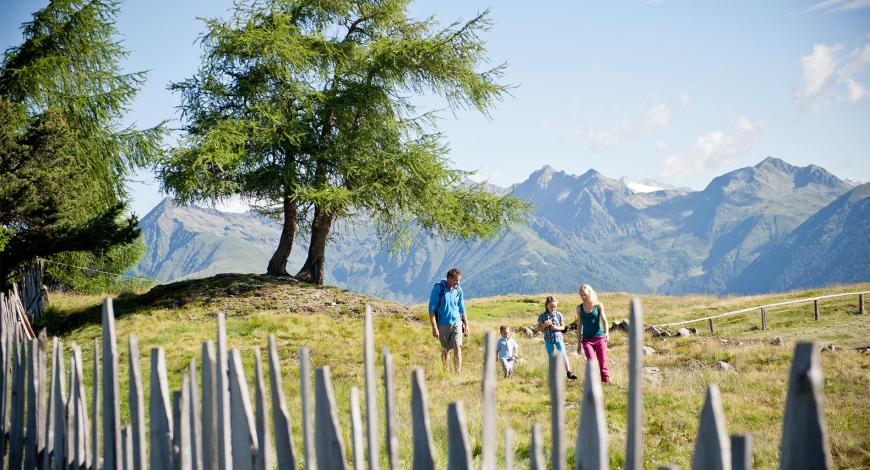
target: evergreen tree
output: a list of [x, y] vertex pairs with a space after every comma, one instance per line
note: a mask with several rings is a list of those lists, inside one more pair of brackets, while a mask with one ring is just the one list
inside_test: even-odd
[[112, 246], [132, 243], [138, 235], [136, 217], [123, 217], [127, 196], [124, 184], [132, 169], [143, 166], [158, 155], [164, 129], [162, 124], [146, 130], [120, 126], [121, 118], [144, 80], [144, 73], [122, 73], [119, 63], [127, 54], [116, 39], [114, 22], [118, 12], [118, 3], [114, 1], [54, 0], [33, 15], [33, 20], [23, 25], [23, 43], [6, 51], [0, 70], [0, 100], [7, 116], [14, 120], [2, 123], [4, 136], [1, 172], [4, 203], [0, 211], [0, 240], [5, 240], [0, 255], [0, 288], [6, 288], [10, 274], [19, 263], [35, 256], [44, 257], [67, 251], [83, 251], [104, 257]]
[[299, 220], [306, 220], [302, 210], [312, 208], [308, 257], [297, 277], [322, 284], [325, 248], [335, 219], [363, 216], [375, 224], [383, 240], [405, 245], [411, 232], [420, 229], [441, 236], [467, 238], [491, 236], [518, 217], [525, 204], [512, 197], [494, 195], [465, 182], [466, 173], [450, 168], [447, 152], [434, 125], [434, 112], [418, 110], [411, 99], [431, 93], [443, 97], [451, 109], [470, 108], [486, 113], [507, 89], [497, 83], [504, 66], [478, 71], [486, 63], [484, 43], [478, 35], [489, 27], [486, 12], [467, 22], [440, 27], [433, 19], [418, 20], [407, 17], [407, 0], [353, 1], [268, 0], [235, 5], [230, 20], [208, 20], [202, 40], [205, 54], [196, 76], [171, 86], [181, 93], [186, 136], [182, 146], [160, 164], [160, 178], [165, 188], [181, 201], [216, 200], [238, 194], [252, 201], [264, 201], [264, 209], [284, 214], [282, 236], [266, 272], [284, 274]]

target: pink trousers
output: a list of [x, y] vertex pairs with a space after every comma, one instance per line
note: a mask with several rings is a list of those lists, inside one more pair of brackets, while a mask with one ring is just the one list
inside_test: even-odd
[[606, 360], [607, 343], [605, 337], [602, 336], [590, 339], [583, 339], [581, 342], [582, 348], [587, 359], [595, 358], [599, 364], [601, 382], [606, 383], [610, 383], [610, 378]]

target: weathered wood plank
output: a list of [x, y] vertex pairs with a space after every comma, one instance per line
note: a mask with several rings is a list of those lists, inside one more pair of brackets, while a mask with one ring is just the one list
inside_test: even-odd
[[172, 457], [174, 470], [180, 470], [181, 464], [181, 441], [181, 431], [180, 427], [183, 417], [181, 408], [182, 394], [181, 390], [176, 390], [171, 392], [171, 396], [173, 423], [173, 453]]
[[310, 375], [311, 377], [310, 362], [310, 350], [306, 347], [302, 347], [299, 352], [301, 402], [302, 414], [303, 454], [304, 470], [314, 470], [315, 466], [316, 450], [314, 432], [314, 420], [312, 416]]
[[752, 434], [746, 434], [744, 435], [734, 435], [730, 436], [732, 463], [732, 470], [751, 470], [753, 462], [752, 455]]
[[387, 458], [390, 470], [399, 470], [399, 439], [397, 433], [395, 406], [395, 392], [394, 369], [393, 360], [388, 347], [385, 344], [382, 348], [384, 374], [385, 412], [385, 438], [387, 450]]
[[354, 470], [362, 470], [365, 468], [362, 430], [362, 422], [360, 406], [359, 389], [355, 386], [351, 388], [350, 397], [351, 434], [352, 444], [352, 450], [353, 466]]
[[120, 426], [120, 396], [118, 356], [112, 299], [107, 297], [103, 302], [102, 315], [102, 372], [103, 376], [102, 387], [103, 404], [102, 408], [103, 416], [102, 424], [103, 440], [103, 469], [108, 470], [116, 470], [121, 468], [120, 455], [121, 451]]
[[217, 433], [217, 442], [218, 470], [232, 470], [232, 446], [230, 416], [230, 399], [228, 369], [228, 359], [226, 329], [226, 321], [224, 313], [218, 313], [218, 334], [216, 368], [216, 401], [217, 419], [216, 423]]
[[129, 387], [128, 392], [129, 407], [131, 416], [131, 438], [133, 449], [133, 453], [131, 457], [133, 462], [133, 470], [146, 470], [146, 454], [145, 431], [145, 407], [140, 358], [138, 343], [138, 338], [134, 335], [128, 335], [128, 342], [129, 355], [128, 360]]
[[73, 362], [74, 368], [73, 375], [75, 379], [71, 385], [74, 387], [71, 396], [74, 399], [72, 407], [75, 423], [75, 433], [74, 437], [75, 453], [74, 463], [77, 468], [87, 468], [91, 464], [89, 430], [90, 424], [87, 413], [86, 392], [84, 385], [84, 379], [82, 353], [80, 346], [73, 345]]
[[259, 447], [257, 466], [257, 470], [272, 470], [271, 453], [271, 434], [268, 428], [267, 408], [265, 388], [262, 366], [261, 353], [259, 348], [255, 348], [255, 384], [256, 406], [256, 430]]
[[530, 448], [530, 466], [531, 470], [546, 470], [546, 462], [544, 459], [542, 427], [538, 424], [534, 424], [532, 428]]
[[555, 349], [549, 360], [549, 377], [550, 399], [551, 421], [551, 470], [565, 470], [566, 464], [566, 446], [564, 433], [565, 425], [565, 410], [564, 406], [565, 396], [565, 390], [566, 370], [564, 362], [564, 358], [558, 350]]
[[[630, 303], [630, 310], [628, 339], [629, 343], [628, 372], [629, 387], [628, 392], [628, 411], [626, 445], [626, 457], [625, 466], [626, 470], [641, 470], [643, 466], [643, 373], [644, 361], [643, 357], [644, 329], [644, 319], [642, 305], [639, 298], [633, 298]], [[711, 334], [713, 333], [712, 318], [710, 321]]]
[[191, 450], [191, 468], [194, 470], [202, 470], [202, 420], [200, 414], [200, 398], [199, 389], [197, 381], [197, 372], [196, 359], [192, 358], [190, 363], [188, 372], [190, 381], [188, 395], [188, 414], [187, 418], [189, 422]]
[[715, 332], [714, 325], [712, 317], [711, 319], [708, 319], [710, 333], [711, 335], [715, 335]]
[[766, 331], [767, 327], [766, 312], [766, 307], [761, 307], [761, 329]]
[[514, 433], [513, 429], [505, 429], [504, 438], [504, 461], [503, 470], [513, 470], [514, 454], [514, 446], [513, 442], [514, 438]]
[[280, 370], [280, 364], [274, 335], [269, 335], [269, 351], [270, 385], [272, 408], [272, 417], [275, 439], [278, 468], [296, 469], [296, 453], [292, 435], [292, 431], [283, 389], [283, 382]]
[[232, 352], [229, 375], [230, 385], [230, 411], [231, 435], [233, 448], [232, 457], [232, 469], [237, 470], [255, 470], [259, 456], [259, 447], [248, 385], [244, 373], [244, 369], [239, 348], [234, 348]]
[[337, 416], [335, 399], [333, 389], [330, 370], [328, 365], [315, 370], [315, 442], [318, 470], [343, 470], [347, 468], [345, 448]]
[[378, 417], [376, 392], [374, 334], [373, 317], [371, 306], [366, 303], [365, 310], [364, 359], [366, 402], [366, 412], [368, 455], [369, 470], [378, 470], [380, 463], [380, 449], [378, 437]]
[[32, 468], [42, 468], [46, 455], [46, 446], [48, 421], [50, 418], [47, 401], [50, 385], [47, 378], [48, 374], [47, 367], [47, 331], [43, 327], [38, 336], [38, 382], [37, 397], [39, 405], [37, 412], [37, 452], [35, 466]]
[[8, 464], [6, 459], [8, 448], [6, 436], [9, 430], [11, 421], [9, 414], [11, 391], [11, 379], [12, 375], [10, 354], [11, 348], [10, 336], [11, 332], [14, 327], [14, 323], [10, 320], [5, 293], [0, 292], [0, 325], [0, 361], [2, 361], [0, 376], [0, 468], [6, 468]]
[[20, 329], [16, 328], [12, 354], [12, 362], [11, 418], [9, 436], [9, 468], [20, 469], [24, 458], [24, 429], [26, 418], [25, 402], [26, 384], [26, 354], [24, 350], [25, 339]]
[[37, 401], [37, 394], [39, 386], [38, 368], [39, 366], [39, 341], [33, 338], [29, 343], [26, 356], [27, 360], [27, 402], [26, 425], [25, 447], [24, 454], [24, 469], [31, 469], [36, 467], [37, 451], [37, 440], [38, 427], [37, 423], [38, 411], [43, 405]]
[[[92, 470], [100, 470], [102, 467], [102, 461], [100, 439], [100, 422], [101, 418], [100, 407], [100, 396], [99, 392], [100, 388], [100, 377], [99, 370], [100, 358], [99, 354], [100, 346], [100, 339], [94, 338], [93, 348], [92, 393], [92, 401], [93, 411], [91, 421], [90, 444], [91, 445], [89, 462]], [[122, 437], [122, 452], [124, 443]], [[122, 455], [122, 463], [125, 463]]]
[[413, 470], [434, 470], [434, 463], [432, 437], [428, 412], [427, 408], [428, 398], [425, 382], [425, 375], [423, 369], [415, 368], [411, 375], [411, 386], [412, 390], [411, 407], [413, 442], [413, 459], [412, 466]]
[[817, 298], [815, 301], [814, 299], [814, 317], [815, 321], [819, 321], [820, 318], [819, 301]]
[[865, 312], [865, 306], [864, 295], [863, 293], [858, 295], [858, 312], [863, 315]]
[[496, 406], [496, 334], [492, 332], [487, 332], [484, 337], [484, 359], [482, 375], [481, 392], [482, 424], [482, 450], [480, 462], [480, 470], [495, 470], [497, 453]]
[[[585, 369], [585, 380], [582, 398], [582, 406], [578, 432], [575, 448], [575, 470], [605, 470], [609, 468], [608, 440], [606, 419], [603, 403], [603, 393], [600, 380], [599, 366], [594, 358], [587, 361]], [[634, 326], [633, 321], [630, 326]]]
[[132, 436], [133, 432], [131, 426], [127, 426], [122, 429], [123, 457], [123, 470], [134, 470], [133, 455], [133, 441]]
[[[49, 407], [52, 418], [52, 424], [50, 428], [52, 434], [53, 454], [52, 458], [54, 470], [64, 470], [66, 460], [65, 453], [65, 436], [67, 435], [66, 422], [66, 398], [65, 370], [63, 348], [63, 343], [54, 338], [53, 370], [51, 403]], [[46, 459], [46, 466], [43, 468], [48, 468], [49, 459]]]
[[716, 384], [709, 384], [704, 405], [702, 411], [692, 459], [692, 470], [731, 470], [731, 463], [730, 440], [727, 431], [719, 389]]
[[192, 470], [192, 444], [190, 399], [191, 381], [189, 371], [182, 372], [182, 385], [179, 393], [178, 406], [178, 421], [175, 422], [175, 429], [178, 433], [177, 443], [178, 447], [175, 451], [178, 456], [178, 464], [176, 468], [179, 470]]
[[150, 429], [150, 470], [169, 470], [173, 468], [173, 426], [170, 399], [166, 369], [165, 354], [163, 348], [151, 348], [150, 396], [149, 405]]
[[207, 341], [202, 343], [202, 401], [203, 405], [201, 413], [202, 419], [202, 458], [203, 468], [208, 470], [216, 468], [218, 464], [217, 437], [217, 390], [216, 379], [217, 371], [215, 346], [213, 342]]
[[789, 377], [789, 384], [784, 414], [780, 463], [780, 469], [830, 469], [832, 465], [828, 435], [824, 412], [823, 376], [818, 349], [814, 343], [801, 342], [796, 345]]
[[462, 401], [458, 401], [453, 403], [448, 404], [447, 413], [448, 437], [448, 461], [447, 470], [472, 470], [471, 450], [467, 432], [467, 425]]

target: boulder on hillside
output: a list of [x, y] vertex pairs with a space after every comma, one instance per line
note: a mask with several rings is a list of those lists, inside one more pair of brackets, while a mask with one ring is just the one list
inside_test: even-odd
[[726, 372], [736, 373], [736, 369], [730, 364], [728, 362], [722, 361], [717, 361], [717, 366], [719, 370]]
[[654, 384], [661, 384], [663, 380], [663, 375], [660, 368], [656, 367], [644, 367], [643, 375], [644, 379]]
[[666, 331], [664, 330], [654, 326], [647, 326], [645, 330], [645, 331], [650, 333], [652, 336], [657, 338], [660, 337], [668, 337], [671, 335]]
[[687, 328], [680, 328], [677, 333], [678, 336], [683, 337], [688, 337], [693, 335], [691, 334], [693, 334], [691, 330]]
[[657, 352], [656, 351], [654, 348], [647, 346], [643, 346], [643, 355], [648, 356], [653, 355]]

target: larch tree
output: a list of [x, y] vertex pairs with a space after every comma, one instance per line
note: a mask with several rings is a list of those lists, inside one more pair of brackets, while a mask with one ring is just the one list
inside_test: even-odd
[[355, 1], [268, 0], [235, 5], [229, 20], [207, 20], [202, 42], [204, 53], [201, 67], [193, 77], [171, 86], [181, 93], [186, 135], [182, 145], [158, 165], [163, 186], [181, 201], [219, 200], [236, 194], [261, 204], [260, 208], [282, 214], [282, 235], [266, 272], [283, 275], [300, 220], [310, 224], [309, 255], [296, 277], [320, 285], [324, 280], [325, 249], [336, 219], [364, 217], [376, 227], [381, 240], [405, 245], [416, 230], [449, 238], [488, 238], [519, 218], [526, 205], [514, 197], [493, 194], [466, 181], [467, 173], [452, 168], [435, 124], [436, 110], [419, 110], [414, 101], [417, 97], [440, 96], [449, 109], [475, 109], [485, 114], [507, 91], [499, 82], [504, 65], [481, 70], [488, 64], [481, 35], [490, 25], [485, 12], [470, 20], [441, 27], [434, 19], [410, 19], [407, 0]]
[[23, 40], [20, 45], [7, 50], [0, 65], [0, 104], [4, 117], [0, 147], [0, 200], [0, 289], [8, 287], [8, 279], [18, 265], [36, 256], [49, 257], [77, 251], [95, 257], [106, 256], [114, 249], [120, 253], [137, 252], [119, 248], [136, 242], [139, 233], [137, 217], [124, 215], [128, 197], [125, 187], [126, 179], [134, 168], [145, 166], [160, 153], [164, 128], [162, 123], [146, 130], [120, 124], [123, 117], [145, 78], [144, 73], [124, 73], [119, 63], [128, 54], [116, 38], [115, 19], [118, 13], [118, 2], [110, 0], [53, 0], [22, 26]]

